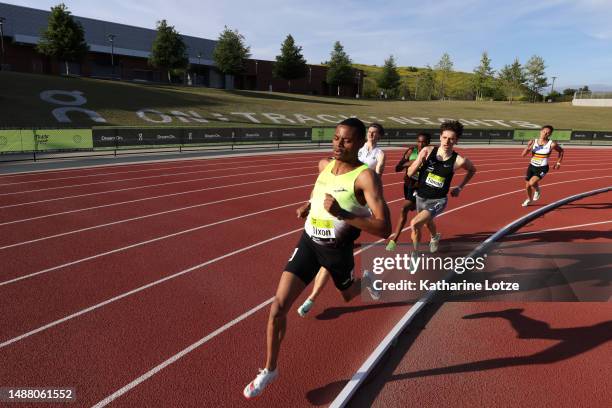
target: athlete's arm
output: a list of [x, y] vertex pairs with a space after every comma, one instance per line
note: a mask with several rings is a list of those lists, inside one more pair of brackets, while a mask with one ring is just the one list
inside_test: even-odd
[[530, 140], [525, 148], [522, 152], [522, 157], [526, 156], [531, 150], [532, 146], [533, 146], [534, 140]]
[[408, 169], [407, 171], [407, 175], [408, 177], [412, 177], [418, 170], [426, 159], [427, 157], [433, 149], [433, 147], [424, 147], [419, 153], [417, 157], [412, 163]]
[[372, 213], [372, 216], [358, 216], [342, 209], [333, 196], [327, 194], [324, 203], [325, 209], [331, 214], [338, 218], [345, 220], [345, 222], [361, 230], [382, 238], [387, 238], [391, 232], [390, 214], [389, 209], [384, 199], [381, 179], [373, 171], [368, 169], [363, 171], [357, 178], [355, 182], [355, 191], [362, 191], [366, 202]]
[[558, 152], [558, 158], [556, 163], [553, 168], [555, 170], [559, 168], [563, 159], [564, 155], [564, 150], [560, 145], [555, 142], [553, 142], [551, 147]]
[[404, 154], [398, 163], [395, 167], [395, 171], [398, 172], [402, 171], [410, 165], [409, 161], [409, 157], [410, 157], [415, 148], [416, 147], [410, 147], [410, 148], [406, 150]]
[[466, 174], [463, 180], [460, 185], [456, 187], [451, 191], [451, 196], [456, 197], [460, 194], [461, 190], [465, 187], [475, 174], [476, 172], [476, 168], [470, 160], [459, 155], [456, 160], [455, 165], [457, 169], [462, 168], [466, 170]]
[[380, 150], [378, 155], [377, 156], [377, 163], [375, 171], [381, 177], [384, 171], [385, 161], [386, 160], [385, 153], [381, 150]]

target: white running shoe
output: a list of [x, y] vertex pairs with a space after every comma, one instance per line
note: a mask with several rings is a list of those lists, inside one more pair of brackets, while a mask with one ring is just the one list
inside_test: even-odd
[[527, 207], [531, 202], [531, 200], [530, 199], [526, 199], [522, 204], [522, 207]]
[[298, 309], [297, 312], [301, 317], [305, 317], [305, 316], [310, 310], [314, 304], [314, 303], [311, 299], [307, 299]]
[[271, 371], [267, 369], [260, 370], [258, 376], [244, 388], [243, 392], [244, 398], [250, 399], [258, 396], [262, 393], [266, 386], [276, 379], [278, 375], [278, 369]]
[[380, 299], [381, 297], [381, 292], [373, 288], [373, 280], [369, 272], [370, 271], [365, 270], [363, 274], [362, 279], [365, 283], [366, 284], [366, 288], [368, 291], [371, 298], [376, 301]]
[[533, 201], [538, 201], [540, 199], [541, 195], [539, 190], [536, 190], [534, 193], [533, 197]]
[[438, 233], [431, 237], [430, 244], [430, 252], [433, 253], [437, 252], [437, 251], [439, 247], [439, 241], [441, 237], [441, 235], [442, 234]]

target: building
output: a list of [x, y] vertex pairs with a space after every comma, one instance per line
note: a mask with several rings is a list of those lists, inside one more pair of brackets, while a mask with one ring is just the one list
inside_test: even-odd
[[[147, 63], [153, 41], [156, 36], [156, 30], [81, 17], [72, 15], [74, 19], [82, 25], [90, 51], [82, 61], [69, 63], [70, 73], [83, 76], [152, 82], [166, 82], [167, 73], [152, 67]], [[250, 90], [288, 92], [321, 95], [336, 95], [337, 89], [331, 89], [326, 82], [326, 67], [317, 65], [308, 65], [307, 78], [291, 81], [291, 90], [287, 81], [274, 78], [272, 74], [273, 61], [247, 59], [245, 74], [235, 77], [223, 75], [215, 66], [213, 59], [213, 51], [216, 45], [214, 40], [182, 35], [186, 45], [190, 66], [185, 77], [176, 79], [185, 84], [218, 88], [233, 88]], [[58, 75], [65, 73], [65, 62], [42, 55], [36, 51], [41, 33], [48, 25], [49, 11], [0, 3], [0, 17], [2, 32], [3, 48], [2, 59], [3, 69], [31, 73]], [[363, 72], [355, 70], [355, 84], [342, 86], [339, 91], [341, 96], [356, 96], [362, 88]]]

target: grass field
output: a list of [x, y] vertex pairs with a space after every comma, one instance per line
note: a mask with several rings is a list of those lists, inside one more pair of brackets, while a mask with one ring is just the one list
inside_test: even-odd
[[[0, 128], [57, 127], [88, 127], [96, 125], [153, 126], [207, 126], [212, 127], [243, 126], [331, 126], [343, 117], [355, 115], [366, 121], [382, 121], [387, 127], [435, 127], [441, 117], [473, 121], [468, 127], [487, 127], [475, 120], [500, 122], [487, 122], [491, 128], [530, 127], [513, 121], [522, 121], [540, 125], [549, 123], [559, 129], [612, 130], [612, 109], [576, 107], [566, 104], [541, 104], [495, 102], [451, 101], [434, 101], [426, 102], [361, 100], [262, 92], [234, 91], [109, 81], [81, 78], [68, 78], [7, 72], [0, 72]], [[51, 111], [66, 105], [60, 102], [84, 103], [75, 107], [96, 111], [107, 122], [95, 123], [87, 114], [79, 112], [67, 113], [71, 123], [59, 123]], [[82, 92], [80, 102], [70, 97], [56, 96], [56, 104], [42, 100], [39, 94], [51, 90]], [[154, 109], [165, 116], [149, 112], [146, 116], [157, 122], [147, 121], [138, 116], [138, 111], [145, 108]], [[402, 124], [390, 117], [410, 119]], [[189, 116], [179, 119], [182, 113]]]

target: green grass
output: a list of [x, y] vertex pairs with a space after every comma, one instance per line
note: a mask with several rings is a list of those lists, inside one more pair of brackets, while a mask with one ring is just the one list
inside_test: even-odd
[[[317, 123], [310, 121], [305, 124], [297, 123], [293, 126], [310, 127], [333, 126], [333, 120], [341, 120], [341, 115], [350, 116], [355, 115], [367, 121], [382, 120], [386, 127], [438, 127], [431, 124], [401, 125], [392, 121], [388, 117], [427, 118], [432, 122], [438, 123], [438, 118], [477, 120], [491, 119], [506, 121], [525, 121], [541, 125], [549, 123], [559, 129], [612, 130], [612, 109], [606, 108], [572, 107], [570, 103], [547, 104], [459, 101], [431, 101], [425, 102], [361, 100], [277, 93], [242, 91], [230, 91], [202, 88], [193, 88], [152, 84], [148, 85], [80, 78], [70, 78], [6, 72], [0, 72], [0, 127], [9, 128], [54, 127], [90, 127], [96, 124], [83, 113], [70, 114], [73, 123], [67, 124], [58, 123], [50, 112], [59, 106], [41, 100], [39, 96], [43, 90], [82, 91], [88, 102], [82, 106], [97, 112], [107, 120], [106, 125], [135, 126], [173, 126], [248, 127], [291, 126], [287, 121], [276, 122], [261, 115], [267, 113], [283, 114], [295, 119], [294, 114], [313, 116], [320, 114], [335, 115], [329, 123]], [[184, 112], [193, 111], [210, 121], [207, 123], [183, 123], [174, 116], [169, 124], [152, 124], [141, 119], [135, 114], [141, 108], [151, 108], [168, 114], [174, 110]], [[261, 123], [253, 123], [243, 116], [235, 115], [231, 112], [253, 113]], [[229, 118], [227, 122], [220, 121], [213, 114], [220, 114]], [[494, 124], [492, 128], [504, 128]]]

